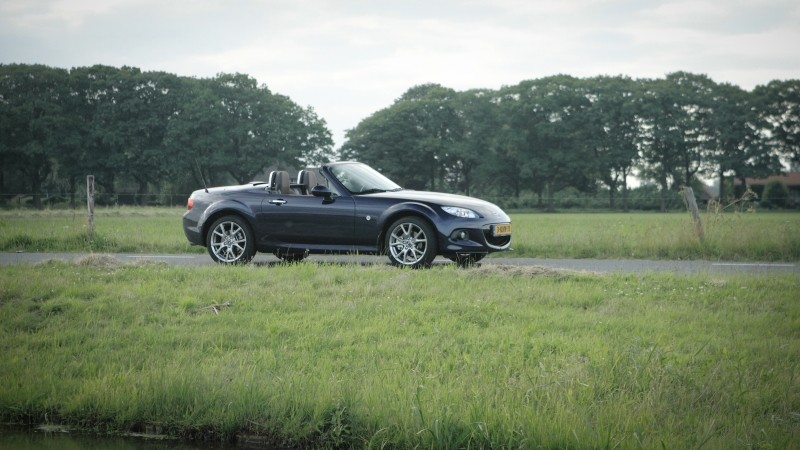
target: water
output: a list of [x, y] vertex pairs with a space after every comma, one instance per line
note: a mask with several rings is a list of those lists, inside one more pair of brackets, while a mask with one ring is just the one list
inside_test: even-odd
[[228, 444], [183, 442], [174, 440], [150, 439], [135, 437], [108, 437], [59, 432], [46, 432], [38, 430], [28, 430], [6, 427], [0, 427], [0, 449], [7, 450], [164, 450], [168, 449], [179, 450], [197, 450], [201, 449], [230, 450], [244, 448]]

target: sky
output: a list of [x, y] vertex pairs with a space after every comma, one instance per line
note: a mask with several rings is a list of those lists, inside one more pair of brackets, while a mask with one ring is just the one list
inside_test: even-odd
[[41, 64], [68, 69], [98, 64], [137, 67], [145, 71], [161, 71], [204, 79], [220, 73], [245, 73], [304, 107], [312, 107], [332, 131], [336, 149], [344, 142], [345, 132], [376, 111], [388, 107], [408, 89], [419, 84], [436, 83], [459, 91], [478, 88], [497, 89], [527, 80], [559, 74], [587, 77], [619, 74], [635, 78], [660, 78], [676, 70], [696, 73], [749, 90], [773, 80], [800, 79], [800, 0], [781, 0], [391, 0], [0, 0], [0, 63]]

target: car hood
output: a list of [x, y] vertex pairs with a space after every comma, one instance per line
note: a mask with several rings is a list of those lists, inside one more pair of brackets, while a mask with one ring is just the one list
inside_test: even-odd
[[367, 194], [371, 197], [378, 197], [420, 202], [427, 204], [435, 204], [441, 206], [454, 206], [472, 209], [481, 215], [488, 218], [496, 218], [502, 221], [511, 221], [502, 209], [490, 202], [471, 197], [460, 195], [426, 191], [422, 191], [408, 190], [404, 189], [399, 191], [379, 193], [375, 194]]

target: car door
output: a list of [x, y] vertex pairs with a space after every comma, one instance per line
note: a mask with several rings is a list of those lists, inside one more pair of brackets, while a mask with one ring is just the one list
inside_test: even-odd
[[354, 223], [355, 245], [360, 246], [375, 246], [381, 230], [380, 218], [384, 213], [394, 202], [377, 196], [364, 195], [362, 196], [354, 196], [355, 200], [355, 216]]
[[354, 238], [354, 203], [351, 197], [335, 197], [328, 199], [307, 195], [274, 193], [267, 194], [263, 201], [259, 220], [265, 231], [265, 238], [270, 244], [281, 246], [289, 244], [293, 247], [328, 249], [332, 250], [352, 246]]

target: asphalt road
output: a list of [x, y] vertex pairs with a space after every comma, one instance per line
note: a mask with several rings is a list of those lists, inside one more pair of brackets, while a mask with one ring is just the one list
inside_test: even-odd
[[[717, 274], [794, 274], [800, 277], [800, 263], [725, 262], [721, 261], [689, 261], [566, 259], [506, 258], [489, 257], [481, 263], [485, 265], [539, 266], [549, 268], [604, 273], [633, 273], [666, 272], [690, 274], [698, 273]], [[171, 255], [149, 254], [113, 254], [114, 257], [123, 262], [131, 262], [143, 260], [157, 261], [179, 266], [197, 266], [214, 264], [208, 254], [189, 254]], [[0, 253], [0, 265], [17, 264], [33, 264], [53, 259], [69, 261], [87, 256], [83, 253]], [[324, 256], [312, 255], [305, 261], [312, 261], [359, 264], [388, 264], [388, 258], [381, 256]], [[258, 254], [254, 260], [253, 264], [268, 265], [280, 261], [272, 255]], [[438, 258], [434, 264], [451, 264], [449, 260]]]

